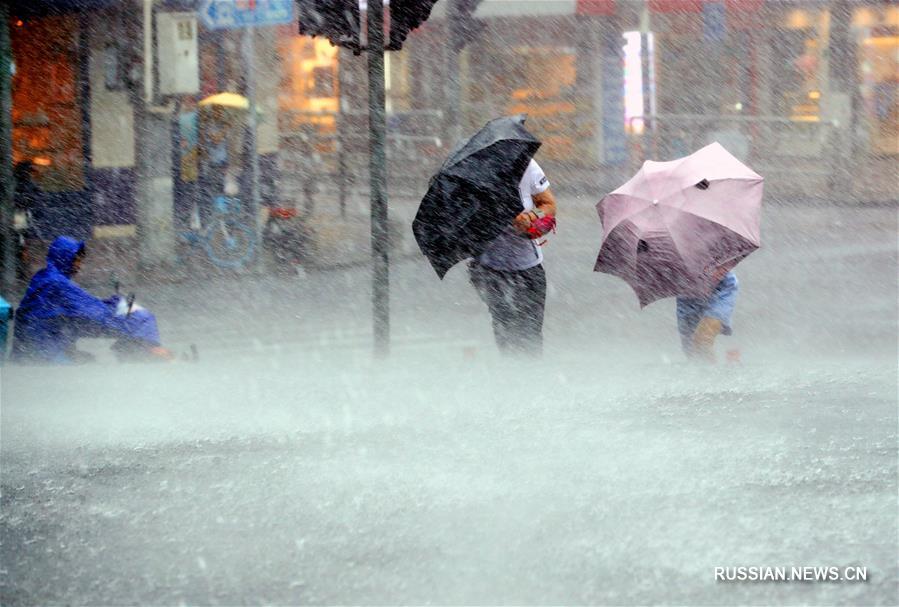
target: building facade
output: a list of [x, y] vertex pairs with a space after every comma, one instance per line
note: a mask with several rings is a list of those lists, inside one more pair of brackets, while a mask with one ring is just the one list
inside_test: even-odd
[[682, 156], [716, 138], [766, 176], [773, 192], [814, 195], [832, 191], [834, 174], [851, 180], [852, 195], [862, 198], [896, 198], [896, 186], [887, 163], [895, 163], [898, 151], [899, 5], [891, 0], [645, 0], [482, 0], [474, 16], [487, 26], [464, 52], [461, 69], [468, 131], [486, 116], [525, 111], [545, 143], [539, 154], [558, 173], [590, 182], [589, 171], [601, 171], [600, 182], [613, 184], [647, 158], [666, 159]]
[[[392, 184], [411, 193], [420, 192], [454, 143], [445, 122], [458, 114], [462, 133], [472, 133], [491, 117], [526, 111], [531, 127], [544, 141], [539, 156], [557, 183], [582, 184], [592, 191], [615, 186], [647, 158], [670, 159], [717, 139], [767, 177], [770, 191], [787, 195], [817, 195], [837, 190], [857, 199], [896, 199], [894, 168], [899, 152], [899, 4], [889, 0], [481, 0], [473, 14], [478, 25], [465, 42], [454, 74], [446, 68], [450, 35], [444, 0], [438, 1], [430, 19], [407, 39], [402, 51], [387, 54], [388, 152]], [[99, 226], [134, 226], [140, 204], [133, 71], [142, 67], [138, 9], [145, 1], [14, 2], [9, 25], [14, 63], [12, 121], [14, 163], [31, 162], [35, 183], [48, 194], [57, 215], [80, 220], [82, 233]], [[219, 91], [243, 92], [249, 69], [256, 75], [263, 203], [311, 207], [315, 189], [322, 205], [333, 205], [337, 191], [365, 190], [367, 171], [367, 82], [365, 58], [298, 34], [295, 24], [258, 29], [254, 66], [243, 64], [240, 30], [198, 30], [199, 92], [161, 100], [170, 133], [174, 224], [183, 226], [202, 193], [202, 162], [208, 129], [196, 104]], [[197, 0], [147, 0], [156, 12], [194, 12]]]

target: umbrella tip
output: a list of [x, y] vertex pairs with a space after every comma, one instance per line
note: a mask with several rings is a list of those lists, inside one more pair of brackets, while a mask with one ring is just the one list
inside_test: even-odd
[[702, 180], [695, 184], [695, 187], [701, 190], [706, 190], [710, 187], [710, 182], [706, 179], [702, 179]]

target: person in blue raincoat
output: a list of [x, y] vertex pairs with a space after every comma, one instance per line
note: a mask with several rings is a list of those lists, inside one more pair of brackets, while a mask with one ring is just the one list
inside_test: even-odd
[[46, 267], [35, 274], [16, 312], [12, 352], [12, 360], [18, 362], [57, 363], [66, 364], [91, 361], [92, 355], [76, 350], [77, 340], [82, 337], [110, 337], [119, 338], [113, 348], [120, 353], [142, 351], [150, 355], [167, 357], [168, 351], [161, 347], [155, 317], [145, 310], [140, 309], [128, 314], [123, 300], [117, 296], [104, 301], [83, 290], [72, 277], [78, 272], [85, 254], [85, 242], [66, 236], [59, 236], [50, 245], [47, 256]]

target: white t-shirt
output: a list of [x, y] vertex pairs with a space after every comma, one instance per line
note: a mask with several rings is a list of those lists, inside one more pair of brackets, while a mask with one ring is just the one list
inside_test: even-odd
[[[543, 262], [543, 255], [541, 249], [534, 241], [523, 235], [510, 225], [506, 231], [490, 242], [484, 252], [476, 258], [479, 263], [496, 270], [507, 271], [522, 271], [536, 266]], [[527, 211], [535, 209], [533, 196], [543, 192], [550, 187], [548, 180], [540, 166], [532, 159], [526, 169], [519, 183], [519, 191], [523, 209]]]

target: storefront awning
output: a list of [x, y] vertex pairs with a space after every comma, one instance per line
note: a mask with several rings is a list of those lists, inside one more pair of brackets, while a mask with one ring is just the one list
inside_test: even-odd
[[[615, 14], [616, 6], [616, 0], [480, 0], [473, 15], [477, 18], [544, 16], [587, 15], [610, 15]], [[431, 20], [446, 18], [447, 5], [449, 0], [438, 0], [431, 11]]]
[[534, 17], [547, 16], [572, 15], [576, 12], [577, 0], [483, 0], [479, 5], [473, 15], [476, 18], [510, 17], [514, 16], [519, 17], [530, 16]]
[[[611, 15], [631, 0], [482, 0], [474, 14], [475, 18], [512, 17], [528, 17], [578, 15]], [[648, 0], [647, 5], [650, 13], [660, 14], [667, 13], [702, 13], [704, 3], [723, 3], [728, 12], [742, 12], [758, 10], [765, 0]], [[440, 0], [435, 8], [445, 4], [445, 0]]]
[[749, 12], [758, 10], [766, 0], [649, 0], [649, 10], [653, 13], [702, 13], [704, 4], [724, 4], [725, 8], [727, 12]]

